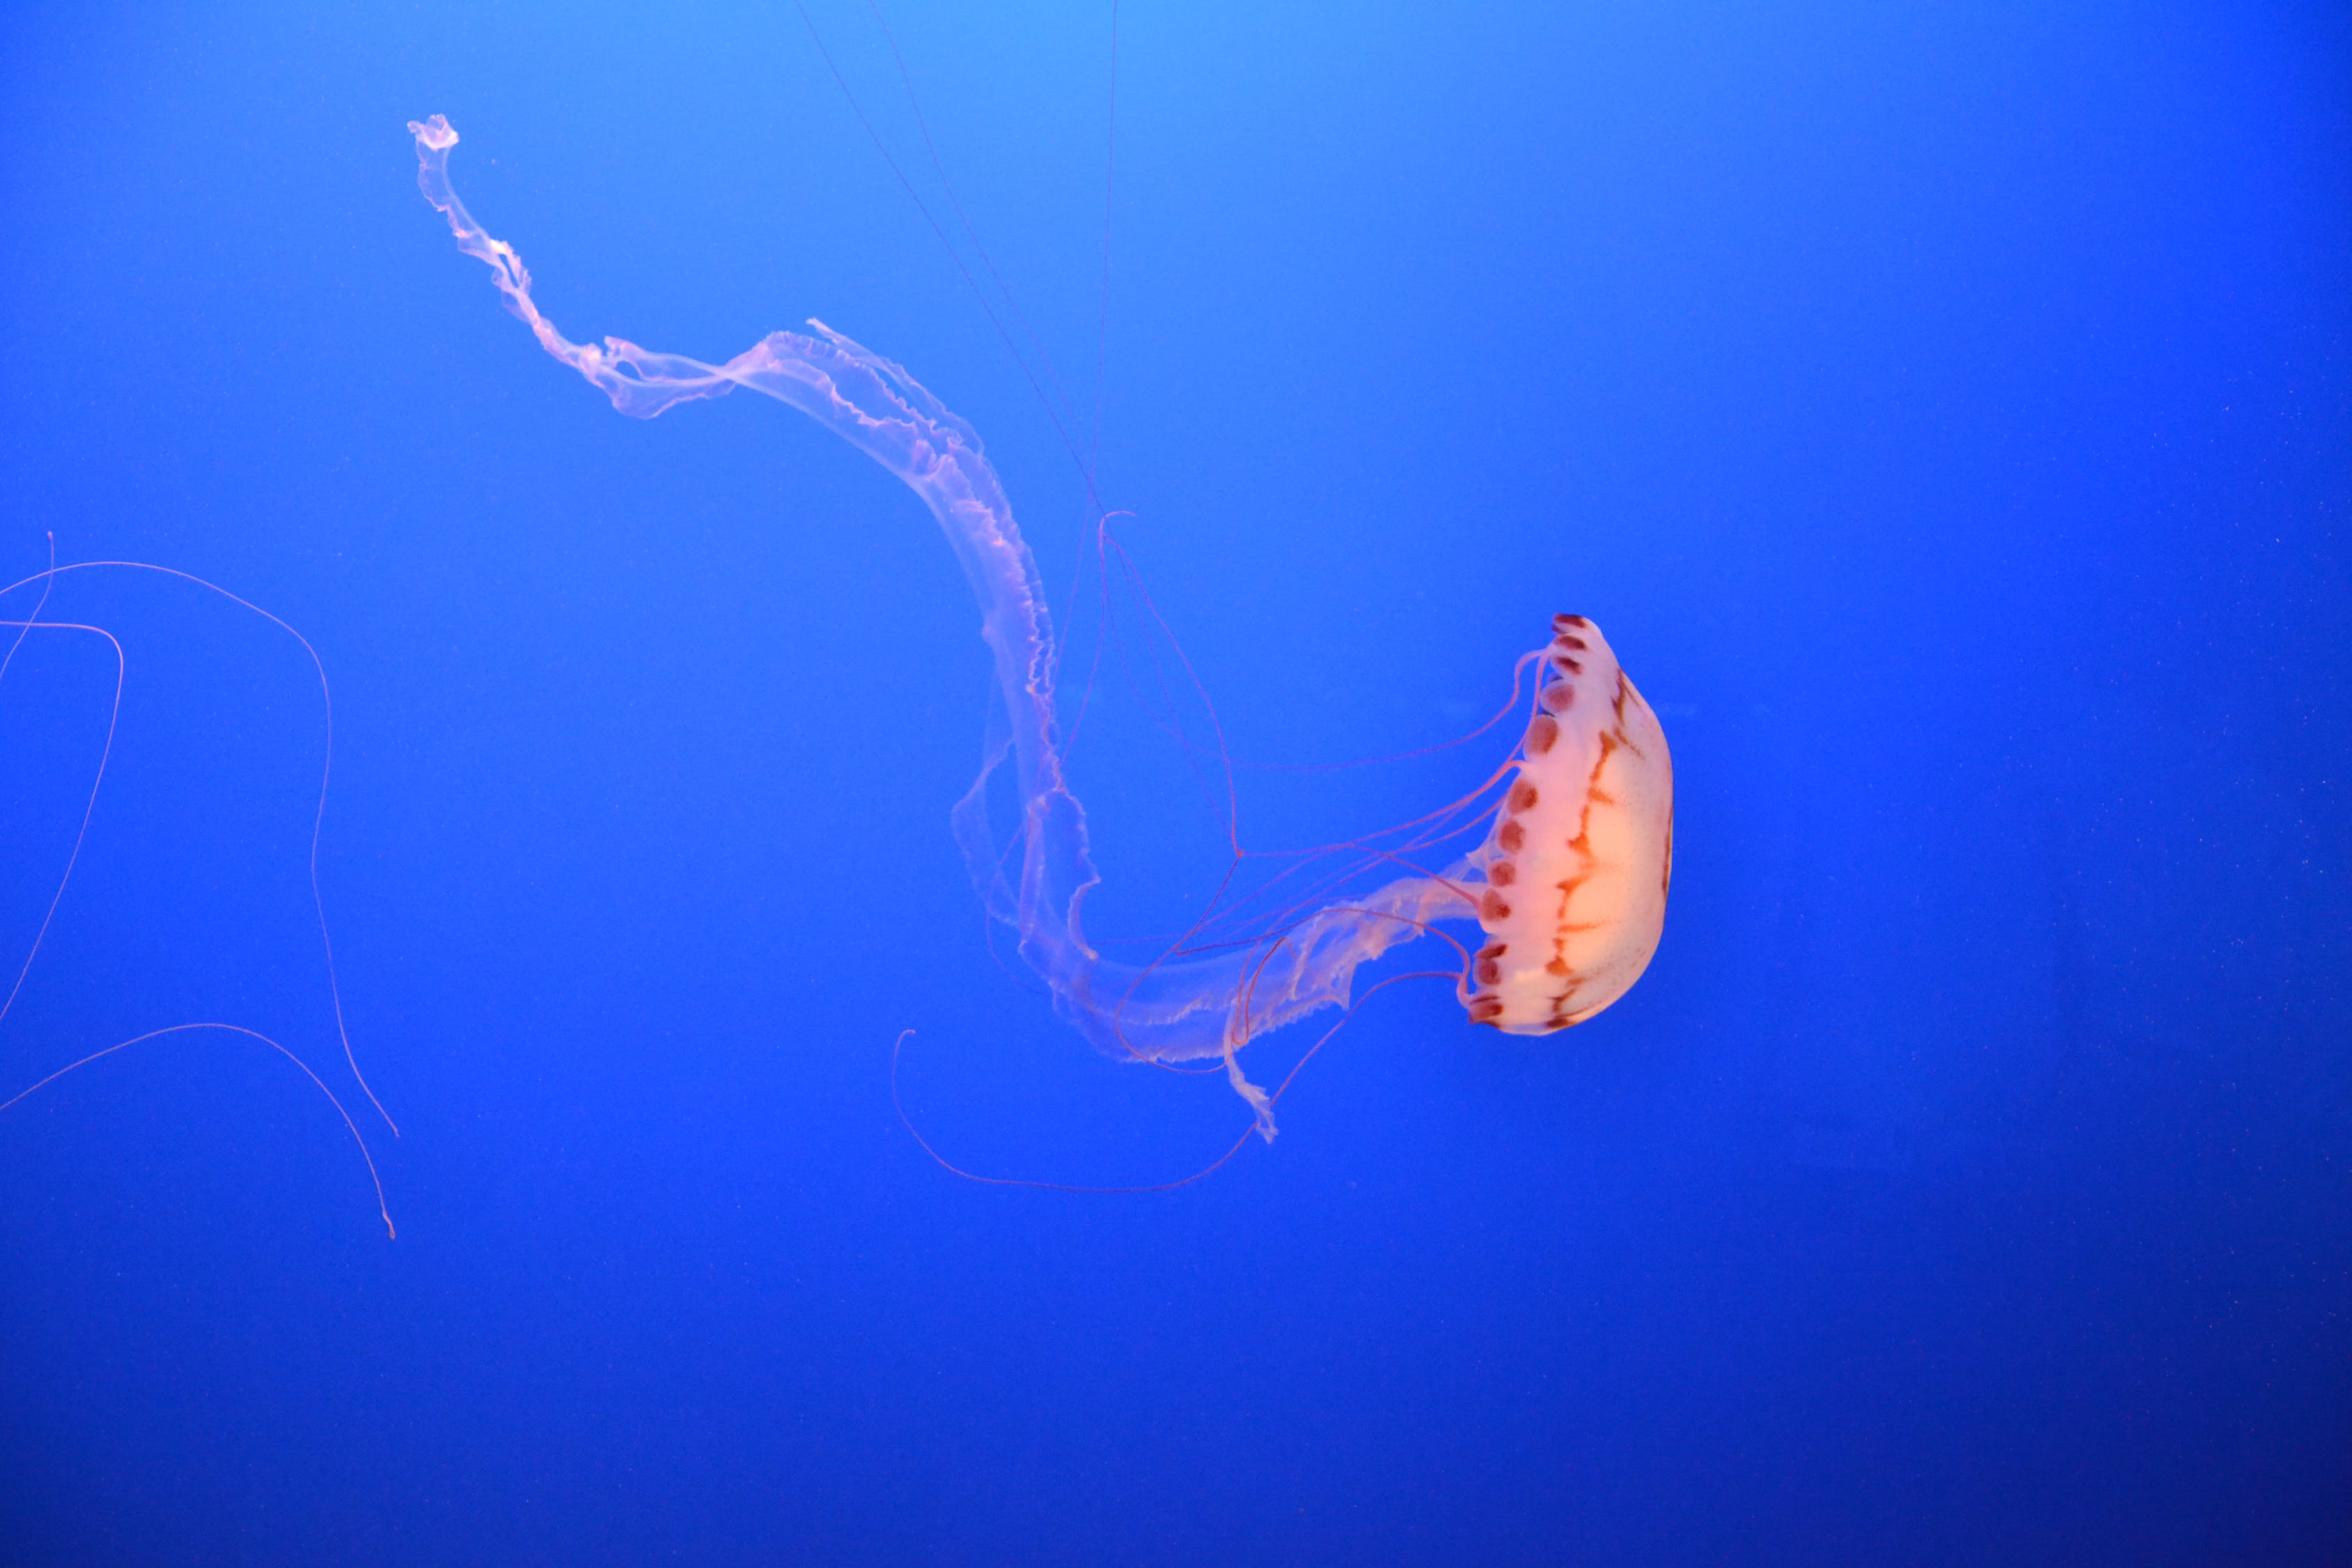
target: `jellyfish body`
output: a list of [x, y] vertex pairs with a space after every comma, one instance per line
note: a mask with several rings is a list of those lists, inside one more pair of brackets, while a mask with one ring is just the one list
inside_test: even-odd
[[1466, 1005], [1471, 1019], [1518, 1036], [1545, 1034], [1587, 1020], [1624, 994], [1647, 966], [1662, 933], [1672, 860], [1672, 766], [1663, 730], [1596, 626], [1582, 616], [1559, 616], [1553, 642], [1543, 653], [1538, 707], [1486, 847], [1478, 921], [1491, 940], [1473, 959]]
[[[951, 826], [987, 913], [1016, 932], [1020, 955], [1050, 989], [1057, 1010], [1106, 1054], [1128, 1060], [1171, 1062], [1222, 1058], [1231, 1084], [1254, 1109], [1262, 1136], [1274, 1136], [1270, 1097], [1244, 1078], [1235, 1056], [1251, 1039], [1322, 1008], [1347, 1005], [1357, 968], [1445, 921], [1481, 919], [1482, 897], [1502, 894], [1491, 875], [1574, 876], [1555, 846], [1532, 859], [1497, 851], [1504, 839], [1551, 824], [1578, 789], [1606, 795], [1630, 764], [1603, 758], [1575, 779], [1553, 776], [1588, 744], [1582, 726], [1619, 700], [1598, 671], [1622, 680], [1598, 634], [1580, 622], [1602, 657], [1585, 675], [1551, 663], [1539, 689], [1561, 706], [1538, 720], [1529, 733], [1577, 738], [1521, 757], [1517, 787], [1549, 792], [1541, 812], [1501, 806], [1487, 843], [1438, 875], [1410, 875], [1279, 924], [1249, 942], [1206, 943], [1139, 966], [1103, 958], [1084, 936], [1081, 904], [1097, 881], [1085, 809], [1067, 784], [1057, 731], [1053, 679], [1058, 664], [1049, 608], [1033, 557], [977, 433], [901, 367], [813, 320], [814, 335], [778, 331], [720, 365], [647, 350], [620, 338], [573, 344], [532, 301], [530, 276], [512, 246], [488, 234], [457, 197], [446, 165], [458, 133], [437, 115], [412, 123], [423, 194], [446, 218], [461, 250], [488, 264], [506, 304], [550, 353], [592, 382], [623, 414], [647, 419], [682, 403], [750, 389], [799, 408], [893, 473], [926, 503], [953, 549], [978, 601], [999, 698], [977, 781], [951, 814]], [[1461, 993], [1475, 1017], [1520, 1033], [1539, 1033], [1586, 1018], [1629, 986], [1655, 944], [1664, 890], [1645, 891], [1604, 800], [1591, 872], [1554, 915], [1557, 958], [1586, 965], [1565, 1010], [1538, 1005], [1532, 984], [1484, 980], [1486, 959], [1472, 959]], [[1642, 760], [1644, 803], [1666, 803], [1665, 750], [1654, 719], [1623, 682], [1629, 700], [1605, 744]], [[1010, 760], [1020, 817], [1016, 842], [1001, 846], [985, 807], [989, 781]], [[1539, 916], [1534, 904], [1515, 905], [1501, 923], [1513, 932]], [[1590, 942], [1568, 926], [1606, 920], [1617, 935]], [[1537, 950], [1507, 935], [1496, 963]], [[1620, 920], [1609, 899], [1633, 900]], [[1549, 657], [1578, 651], [1560, 642]]]

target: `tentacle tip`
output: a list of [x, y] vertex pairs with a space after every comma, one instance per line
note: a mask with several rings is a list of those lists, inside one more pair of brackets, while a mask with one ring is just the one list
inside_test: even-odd
[[1278, 1133], [1272, 1112], [1273, 1100], [1264, 1089], [1249, 1081], [1239, 1067], [1235, 1044], [1229, 1038], [1223, 1050], [1223, 1060], [1229, 1082], [1235, 1092], [1251, 1107], [1255, 1118], [1254, 1131], [1265, 1142], [1270, 1144]]

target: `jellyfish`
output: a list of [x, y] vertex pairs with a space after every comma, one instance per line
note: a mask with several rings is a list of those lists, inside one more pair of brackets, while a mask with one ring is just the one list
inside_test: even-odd
[[[1055, 713], [1056, 637], [1037, 567], [978, 434], [899, 365], [813, 319], [807, 333], [777, 331], [721, 365], [646, 349], [620, 338], [574, 344], [537, 309], [521, 257], [475, 221], [452, 187], [447, 162], [458, 134], [439, 114], [411, 123], [425, 198], [446, 216], [460, 249], [488, 264], [505, 304], [548, 352], [601, 390], [622, 415], [649, 419], [680, 404], [746, 390], [769, 395], [815, 419], [897, 476], [933, 513], [976, 597], [995, 679], [990, 728], [977, 780], [950, 813], [950, 826], [988, 917], [1012, 930], [1020, 956], [1045, 984], [1061, 1016], [1112, 1058], [1160, 1064], [1218, 1060], [1266, 1141], [1276, 1134], [1272, 1096], [1244, 1075], [1238, 1053], [1255, 1038], [1325, 1008], [1348, 1006], [1358, 969], [1446, 922], [1475, 922], [1488, 940], [1465, 960], [1456, 990], [1471, 1021], [1515, 1035], [1544, 1035], [1589, 1019], [1626, 993], [1646, 966], [1661, 937], [1671, 864], [1672, 767], [1663, 730], [1595, 625], [1580, 616], [1556, 616], [1551, 642], [1520, 662], [1536, 664], [1534, 710], [1523, 740], [1502, 769], [1484, 841], [1442, 871], [1412, 873], [1285, 921], [1247, 942], [1178, 950], [1143, 965], [1104, 957], [1084, 932], [1084, 900], [1097, 882], [1086, 812], [1066, 778]], [[985, 805], [992, 777], [1010, 759], [1020, 823], [1011, 844], [1000, 843]]]

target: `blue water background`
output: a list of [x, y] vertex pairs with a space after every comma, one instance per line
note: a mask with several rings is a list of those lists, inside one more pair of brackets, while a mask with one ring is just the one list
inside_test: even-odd
[[[182, 1036], [98, 1063], [0, 1117], [0, 1559], [11, 1563], [2315, 1563], [2352, 1560], [2352, 799], [2347, 799], [2352, 31], [2334, 5], [1126, 5], [1121, 9], [1100, 494], [1244, 759], [1328, 763], [1427, 746], [1489, 712], [1556, 610], [1594, 616], [1664, 716], [1678, 767], [1678, 866], [1664, 945], [1640, 987], [1598, 1021], [1542, 1041], [1470, 1029], [1441, 985], [1384, 991], [1285, 1098], [1282, 1138], [1181, 1194], [1115, 1199], [970, 1185], [927, 1160], [891, 1108], [889, 1047], [908, 1027], [908, 1110], [974, 1169], [1086, 1184], [1162, 1180], [1211, 1159], [1247, 1120], [1225, 1088], [1099, 1059], [991, 949], [946, 822], [978, 759], [987, 672], [973, 605], [932, 523], [898, 482], [795, 413], [745, 396], [631, 423], [534, 346], [417, 194], [405, 120], [447, 113], [460, 192], [530, 262], [558, 324], [715, 359], [813, 314], [905, 363], [983, 433], [1054, 584], [1080, 570], [1085, 491], [1041, 397], [786, 6], [14, 5], [5, 16], [0, 564], [131, 557], [204, 574], [299, 626], [332, 677], [336, 755], [320, 868], [353, 1043], [404, 1136], [386, 1135], [340, 1065], [302, 869], [321, 730], [310, 668], [282, 633], [186, 587], [116, 572], [68, 580], [49, 610], [113, 629], [130, 662], [121, 735], [79, 872], [0, 1041], [1, 1090], [142, 1029], [211, 1018], [272, 1032], [320, 1068], [375, 1148], [399, 1239], [385, 1240], [352, 1142], [316, 1089], [250, 1041]], [[889, 14], [955, 189], [1090, 441], [1111, 84], [1106, 7], [899, 3]], [[113, 673], [94, 637], [43, 633], [0, 687], [0, 950], [21, 957], [79, 814]], [[1223, 864], [1214, 817], [1133, 710], [1076, 761], [1108, 876], [1097, 928], [1149, 932], [1197, 906]], [[1267, 847], [1367, 832], [1475, 785], [1502, 742], [1391, 767], [1242, 775], [1244, 835]], [[881, 140], [955, 234], [872, 12], [834, 0], [810, 9]]]

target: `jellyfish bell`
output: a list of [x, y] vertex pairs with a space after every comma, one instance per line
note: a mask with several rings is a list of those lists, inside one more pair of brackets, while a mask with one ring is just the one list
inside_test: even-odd
[[1663, 729], [1596, 626], [1581, 616], [1556, 616], [1554, 641], [1541, 653], [1538, 707], [1481, 856], [1484, 885], [1476, 918], [1490, 940], [1473, 959], [1464, 998], [1471, 1020], [1515, 1035], [1543, 1035], [1588, 1020], [1625, 994], [1646, 967], [1661, 938], [1672, 862], [1673, 804], [1671, 761]]

